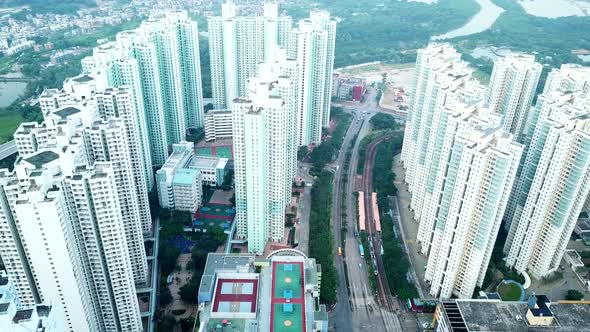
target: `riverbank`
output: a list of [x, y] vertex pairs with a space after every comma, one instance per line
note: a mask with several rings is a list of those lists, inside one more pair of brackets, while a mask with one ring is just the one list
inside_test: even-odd
[[476, 0], [480, 8], [479, 12], [472, 17], [465, 25], [459, 28], [443, 34], [431, 37], [432, 40], [439, 40], [450, 39], [458, 37], [466, 36], [482, 32], [492, 27], [498, 18], [505, 10], [502, 8], [496, 5], [490, 0]]

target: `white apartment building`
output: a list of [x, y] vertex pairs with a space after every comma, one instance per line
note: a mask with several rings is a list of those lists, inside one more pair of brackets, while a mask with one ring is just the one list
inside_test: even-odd
[[4, 271], [0, 271], [0, 327], [1, 331], [20, 332], [40, 331], [45, 332], [59, 332], [64, 331], [63, 323], [57, 318], [62, 316], [59, 314], [60, 308], [58, 305], [44, 305], [44, 304], [21, 307], [16, 291], [16, 289], [10, 278]]
[[129, 140], [124, 122], [119, 118], [112, 117], [107, 120], [96, 121], [93, 126], [84, 130], [85, 147], [89, 155], [90, 164], [97, 162], [110, 162], [114, 174], [122, 221], [125, 231], [127, 245], [133, 272], [135, 284], [145, 284], [147, 280], [148, 270], [146, 254], [143, 239], [143, 234], [149, 234], [151, 227], [151, 219], [149, 207], [149, 202], [141, 206], [144, 210], [140, 210], [139, 195], [144, 195], [147, 202], [147, 192], [143, 190], [136, 190], [145, 188], [136, 184], [132, 164]]
[[[95, 163], [93, 167], [76, 166], [73, 158], [67, 158], [68, 154], [76, 150], [84, 154], [83, 145], [80, 140], [69, 149], [42, 150], [16, 161], [14, 174], [5, 174], [13, 180], [5, 183], [4, 189], [3, 213], [12, 215], [13, 230], [7, 240], [19, 246], [20, 265], [30, 285], [27, 290], [15, 283], [20, 303], [24, 306], [22, 294], [34, 293], [34, 303], [46, 303], [64, 310], [55, 312], [55, 319], [63, 323], [62, 331], [141, 331], [142, 327], [133, 274], [117, 192], [115, 177], [111, 163]], [[11, 278], [19, 272], [14, 263], [5, 265]], [[7, 252], [5, 246], [0, 246], [2, 258]]]
[[484, 106], [497, 113], [502, 115], [502, 125], [503, 129], [515, 135], [518, 142], [522, 142], [522, 138], [524, 127], [528, 117], [531, 104], [535, 94], [543, 66], [535, 61], [535, 57], [531, 55], [512, 53], [495, 61], [490, 83], [487, 91]]
[[437, 128], [437, 132], [444, 132], [444, 138], [440, 153], [441, 165], [436, 170], [432, 199], [421, 221], [419, 232], [421, 236], [422, 250], [428, 257], [425, 278], [431, 285], [430, 295], [441, 298], [449, 298], [454, 295], [460, 298], [471, 298], [475, 287], [482, 285], [498, 231], [516, 174], [523, 148], [522, 145], [513, 142], [513, 136], [499, 128], [497, 119], [486, 120], [486, 110], [459, 106], [457, 111], [449, 109], [448, 123], [440, 123], [446, 128]]
[[98, 319], [99, 330], [108, 331], [143, 331], [135, 285], [130, 250], [137, 250], [127, 245], [126, 237], [127, 231], [122, 216], [114, 170], [112, 164], [98, 162], [89, 167], [83, 166], [76, 169], [73, 175], [65, 177], [64, 186], [70, 215], [73, 220], [72, 229], [74, 234], [85, 234], [76, 239], [84, 273], [80, 278], [85, 278], [84, 283], [89, 285], [88, 294], [92, 302], [87, 297], [84, 304], [93, 306], [89, 309], [95, 312]]
[[272, 1], [265, 2], [263, 6], [263, 15], [257, 16], [244, 16], [239, 14], [239, 8], [230, 0], [222, 4], [221, 16], [213, 16], [208, 18], [209, 46], [214, 109], [229, 109], [231, 101], [236, 98], [244, 98], [248, 96], [247, 87], [247, 80], [257, 75], [257, 67], [260, 62], [268, 61], [276, 46], [286, 47], [289, 39], [289, 32], [292, 26], [292, 19], [287, 16], [278, 16], [278, 4]]
[[[402, 148], [402, 160], [406, 169], [406, 181], [412, 195], [410, 206], [415, 213], [416, 221], [420, 221], [427, 201], [432, 197], [434, 179], [440, 160], [440, 149], [442, 142], [442, 136], [437, 136], [434, 129], [443, 121], [447, 121], [445, 109], [452, 108], [459, 98], [470, 98], [476, 102], [484, 88], [471, 79], [472, 70], [465, 61], [460, 60], [460, 54], [448, 44], [440, 44], [430, 43], [427, 48], [418, 51], [416, 66], [416, 76], [413, 99], [410, 104], [411, 109], [406, 126], [404, 141]], [[441, 132], [437, 135], [445, 135]]]
[[[124, 123], [121, 127], [126, 131], [126, 156], [131, 164], [128, 168], [133, 177], [133, 182], [126, 186], [134, 193], [139, 209], [143, 234], [151, 233], [151, 218], [147, 191], [151, 189], [154, 183], [151, 156], [146, 153], [144, 143], [147, 138], [142, 136], [142, 122], [145, 126], [145, 119], [139, 116], [136, 110], [132, 90], [125, 86], [118, 88], [102, 88], [102, 81], [87, 75], [83, 75], [67, 79], [64, 83], [64, 90], [60, 93], [45, 90], [40, 99], [44, 102], [42, 108], [46, 122], [40, 125], [25, 124], [16, 131], [17, 147], [25, 152], [36, 151], [39, 147], [50, 146], [54, 144], [67, 145], [69, 137], [79, 132], [94, 125], [94, 121], [100, 119], [120, 118]], [[60, 143], [50, 139], [61, 136], [66, 136]], [[54, 128], [60, 124], [62, 128], [58, 131]], [[108, 153], [102, 155], [108, 159]]]
[[[522, 164], [518, 174], [518, 180], [515, 184], [512, 195], [505, 216], [505, 230], [509, 230], [517, 208], [517, 206], [524, 206], [526, 197], [519, 194], [519, 191], [528, 190], [532, 178], [532, 174], [528, 174], [528, 179], [520, 179], [521, 174], [529, 173], [534, 171], [535, 164], [529, 165], [533, 169], [524, 170], [525, 155], [528, 155], [528, 151], [532, 145], [532, 138], [536, 129], [537, 124], [541, 118], [541, 114], [548, 114], [549, 110], [543, 108], [552, 108], [562, 100], [566, 100], [572, 96], [563, 93], [566, 91], [572, 91], [579, 95], [587, 95], [590, 91], [590, 67], [585, 67], [575, 64], [564, 64], [559, 68], [555, 68], [549, 73], [544, 87], [544, 91], [538, 98], [535, 108], [528, 120], [524, 137], [525, 151], [521, 163]], [[521, 190], [518, 186], [524, 186]]]
[[289, 56], [296, 56], [299, 68], [299, 128], [299, 145], [320, 144], [322, 128], [329, 126], [333, 67], [335, 46], [336, 22], [327, 11], [319, 10], [312, 10], [309, 18], [299, 21], [298, 28], [292, 30], [288, 51]]
[[[535, 126], [521, 174], [512, 198], [513, 210], [509, 217], [509, 233], [505, 244], [506, 264], [520, 272], [527, 272], [534, 278], [539, 279], [557, 269], [577, 220], [590, 191], [590, 99], [588, 93], [588, 86], [584, 84], [577, 86], [585, 90], [569, 90], [574, 80], [563, 80], [559, 85], [556, 80], [561, 80], [563, 72], [555, 70], [550, 76], [548, 89], [540, 96], [537, 105], [538, 116], [534, 122]], [[589, 82], [589, 76], [584, 81]]]
[[414, 93], [402, 151], [402, 160], [407, 170], [406, 180], [412, 194], [410, 206], [415, 212], [416, 221], [420, 222], [417, 239], [421, 246], [421, 252], [428, 257], [425, 279], [431, 284], [430, 295], [440, 298], [458, 297], [471, 298], [475, 287], [482, 284], [523, 151], [523, 146], [514, 142], [514, 136], [501, 129], [501, 116], [483, 107], [484, 88], [471, 77], [472, 69], [460, 59], [460, 54], [449, 45], [432, 43], [418, 52]]
[[[58, 186], [60, 180], [52, 178], [60, 172], [59, 155], [53, 151], [47, 150], [32, 155], [15, 166], [19, 182], [9, 200], [18, 232], [18, 238], [13, 241], [22, 243], [26, 258], [23, 262], [31, 272], [31, 281], [38, 295], [40, 303], [55, 303], [63, 308], [62, 316], [57, 318], [63, 322], [66, 331], [89, 331], [97, 328], [97, 320], [90, 311], [90, 302], [86, 300], [87, 292], [82, 280], [76, 277], [81, 275], [81, 258], [77, 251], [72, 251], [76, 246], [73, 235], [68, 228], [70, 224], [69, 213], [63, 193]], [[8, 274], [12, 277], [12, 271], [8, 270]]]
[[116, 42], [104, 44], [94, 49], [93, 56], [83, 59], [83, 71], [100, 77], [110, 86], [129, 85], [134, 92], [136, 108], [143, 107], [146, 122], [145, 131], [149, 141], [153, 165], [163, 165], [168, 155], [169, 145], [182, 141], [185, 137], [186, 129], [203, 127], [203, 110], [197, 23], [191, 20], [185, 11], [171, 11], [165, 15], [153, 17], [143, 22], [141, 26], [135, 30], [118, 32]]
[[11, 285], [16, 291], [14, 303], [17, 309], [33, 306], [40, 301], [33, 282], [32, 275], [27, 261], [26, 252], [18, 235], [19, 227], [13, 216], [13, 212], [10, 205], [10, 201], [18, 189], [18, 179], [6, 169], [0, 169], [0, 253], [6, 270], [10, 272]]
[[235, 181], [237, 236], [248, 239], [248, 251], [255, 253], [262, 253], [267, 240], [278, 241], [284, 237], [284, 222], [285, 208], [289, 201], [291, 183], [294, 174], [293, 161], [293, 154], [297, 154], [294, 140], [289, 140], [288, 134], [295, 130], [296, 106], [295, 98], [297, 86], [295, 81], [284, 75], [289, 66], [280, 61], [261, 65], [258, 77], [249, 80], [249, 99], [235, 99], [232, 104]]
[[223, 110], [211, 110], [204, 115], [204, 122], [205, 140], [208, 142], [223, 138], [232, 138], [232, 118], [231, 111]]

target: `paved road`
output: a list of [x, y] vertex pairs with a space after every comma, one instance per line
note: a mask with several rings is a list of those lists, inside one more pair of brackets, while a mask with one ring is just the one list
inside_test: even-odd
[[338, 248], [341, 243], [341, 189], [341, 175], [345, 159], [346, 153], [353, 137], [355, 136], [358, 129], [358, 123], [359, 114], [354, 114], [353, 121], [346, 134], [341, 148], [335, 163], [333, 189], [332, 219], [332, 223], [334, 238], [334, 244], [333, 253], [336, 258], [335, 264], [339, 277], [339, 287], [337, 297], [337, 303], [329, 318], [330, 330], [341, 331], [352, 331], [352, 312], [349, 300], [349, 296], [344, 272], [344, 266], [343, 262], [338, 255]]
[[[385, 311], [375, 300], [371, 292], [366, 271], [364, 258], [361, 257], [358, 248], [359, 240], [355, 237], [356, 223], [356, 207], [357, 201], [353, 195], [356, 175], [356, 166], [358, 159], [358, 149], [360, 141], [369, 131], [368, 119], [376, 112], [376, 90], [370, 89], [365, 103], [359, 104], [353, 111], [354, 118], [350, 128], [345, 138], [342, 148], [334, 166], [338, 166], [335, 171], [332, 219], [335, 242], [334, 252], [336, 267], [340, 276], [340, 286], [338, 294], [338, 303], [334, 311], [330, 312], [330, 330], [341, 331], [397, 331], [401, 330], [397, 316], [393, 313]], [[337, 256], [337, 248], [340, 244], [341, 230], [340, 224], [342, 195], [346, 190], [347, 227], [348, 231], [346, 235], [345, 250], [346, 257]], [[352, 139], [359, 133], [354, 145], [345, 185], [343, 187], [341, 181], [345, 157]], [[350, 291], [347, 287], [344, 274], [344, 265], [345, 261], [349, 281]], [[366, 111], [366, 115], [361, 112]]]
[[17, 149], [16, 144], [14, 140], [12, 140], [0, 145], [0, 160], [1, 160], [15, 153], [17, 153]]
[[305, 163], [299, 163], [298, 174], [306, 184], [303, 195], [302, 195], [299, 208], [301, 212], [299, 223], [297, 226], [297, 238], [298, 244], [297, 249], [303, 252], [307, 255], [309, 255], [309, 217], [311, 201], [311, 186], [313, 185], [314, 179], [309, 175], [308, 171], [311, 166]]
[[413, 275], [417, 276], [417, 283], [420, 289], [419, 293], [428, 297], [429, 287], [424, 281], [425, 269], [427, 262], [427, 257], [419, 253], [420, 245], [416, 242], [419, 224], [414, 221], [413, 213], [409, 208], [411, 196], [407, 189], [407, 185], [404, 183], [405, 179], [405, 170], [400, 162], [400, 155], [398, 154], [394, 159], [393, 166], [396, 177], [394, 183], [397, 189], [397, 193], [399, 210], [400, 215], [401, 227], [403, 239], [409, 252], [408, 254], [410, 263], [414, 270]]

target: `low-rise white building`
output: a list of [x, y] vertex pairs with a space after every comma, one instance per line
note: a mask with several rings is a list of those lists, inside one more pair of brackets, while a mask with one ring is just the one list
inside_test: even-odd
[[189, 142], [183, 142], [173, 145], [173, 151], [160, 170], [156, 171], [156, 184], [160, 206], [163, 208], [174, 209], [175, 205], [174, 196], [174, 178], [177, 171], [185, 167], [185, 165], [189, 162], [193, 155], [193, 143]]
[[197, 211], [202, 199], [202, 188], [201, 175], [199, 171], [195, 169], [181, 168], [176, 171], [172, 183], [174, 202], [174, 207], [176, 210], [192, 212]]
[[190, 161], [187, 166], [188, 168], [195, 169], [199, 170], [201, 174], [201, 179], [204, 184], [212, 186], [222, 186], [228, 165], [229, 159], [225, 158], [214, 157], [206, 156], [194, 156]]
[[232, 116], [231, 111], [225, 110], [211, 110], [204, 115], [204, 121], [205, 139], [207, 142], [222, 138], [232, 138]]

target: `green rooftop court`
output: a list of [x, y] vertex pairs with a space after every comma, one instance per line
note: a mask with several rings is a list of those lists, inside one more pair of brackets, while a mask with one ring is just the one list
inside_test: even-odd
[[196, 150], [196, 155], [199, 156], [213, 156], [217, 157], [222, 158], [232, 159], [232, 150], [231, 146], [217, 146], [215, 147], [197, 147]]
[[283, 298], [288, 300], [295, 299], [300, 299], [302, 295], [301, 265], [296, 263], [276, 263], [275, 267], [274, 284], [274, 298]]
[[303, 308], [302, 304], [284, 303], [274, 304], [273, 311], [274, 315], [274, 319], [272, 322], [272, 332], [300, 332], [305, 330], [303, 324]]

